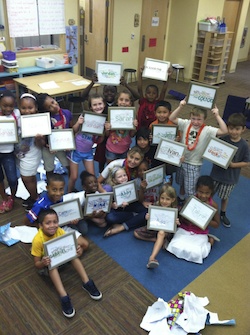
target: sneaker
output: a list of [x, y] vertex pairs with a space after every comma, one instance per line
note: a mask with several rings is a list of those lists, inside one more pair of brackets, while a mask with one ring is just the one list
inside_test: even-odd
[[93, 280], [90, 279], [87, 283], [84, 284], [83, 282], [82, 287], [87, 293], [88, 291], [88, 293], [92, 299], [96, 300], [100, 300], [102, 297], [102, 293], [98, 290], [93, 281]]
[[25, 206], [24, 204], [24, 201], [22, 205], [24, 206], [22, 207], [25, 207], [25, 211], [28, 212], [32, 209], [36, 201], [37, 200], [34, 200], [30, 198], [28, 201], [28, 198], [25, 202]]
[[12, 210], [13, 209], [14, 201], [11, 196], [9, 196], [7, 201], [3, 201], [0, 205], [0, 212], [1, 214]]
[[65, 316], [69, 318], [72, 318], [75, 314], [75, 310], [72, 305], [70, 299], [68, 295], [61, 298], [62, 311], [64, 315]]
[[27, 207], [31, 199], [31, 197], [29, 197], [25, 200], [23, 200], [22, 205], [23, 207]]
[[222, 222], [223, 225], [228, 228], [231, 227], [231, 224], [229, 220], [226, 216], [227, 215], [221, 215], [220, 218]]

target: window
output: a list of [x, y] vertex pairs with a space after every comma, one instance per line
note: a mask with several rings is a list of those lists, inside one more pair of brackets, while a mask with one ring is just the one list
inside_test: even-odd
[[[17, 52], [35, 51], [56, 50], [65, 51], [65, 23], [64, 0], [0, 0], [0, 5], [1, 11], [5, 15], [0, 15], [0, 19], [4, 23], [6, 34], [6, 45], [7, 48]], [[8, 29], [5, 28], [8, 24]]]

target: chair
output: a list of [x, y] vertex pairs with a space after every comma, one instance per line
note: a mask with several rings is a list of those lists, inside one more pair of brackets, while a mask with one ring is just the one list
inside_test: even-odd
[[236, 113], [241, 113], [245, 114], [246, 104], [246, 98], [230, 95], [228, 95], [222, 118], [226, 122], [231, 114]]
[[182, 76], [183, 82], [184, 80], [184, 66], [179, 64], [172, 64], [173, 72], [176, 72], [176, 83], [177, 83], [179, 79], [179, 74], [181, 70]]
[[136, 69], [129, 68], [125, 68], [127, 69], [124, 69], [123, 74], [124, 78], [127, 83], [129, 82], [129, 75], [130, 77], [130, 82], [136, 81]]
[[74, 106], [76, 103], [81, 104], [82, 110], [84, 110], [84, 103], [85, 99], [79, 96], [72, 96], [68, 98], [68, 102], [70, 102], [70, 110], [73, 115], [74, 111]]

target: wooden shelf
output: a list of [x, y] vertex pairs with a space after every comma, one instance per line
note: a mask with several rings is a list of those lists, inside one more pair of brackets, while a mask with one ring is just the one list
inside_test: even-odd
[[232, 37], [232, 32], [223, 33], [213, 32], [200, 31], [198, 36], [197, 45], [194, 62], [192, 80], [207, 84], [212, 85], [220, 84], [225, 82], [225, 71], [228, 59]]

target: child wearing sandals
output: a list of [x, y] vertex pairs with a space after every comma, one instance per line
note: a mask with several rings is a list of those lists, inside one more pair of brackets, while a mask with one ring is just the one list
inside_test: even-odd
[[[137, 238], [142, 240], [155, 242], [152, 253], [149, 258], [149, 260], [147, 264], [147, 268], [152, 269], [150, 268], [155, 268], [159, 266], [159, 262], [156, 259], [157, 254], [158, 254], [167, 238], [171, 237], [171, 235], [163, 231], [158, 231], [148, 230], [146, 225], [143, 227], [139, 228], [134, 231], [134, 236]], [[166, 184], [162, 186], [159, 195], [159, 201], [155, 204], [163, 207], [177, 208], [177, 203], [176, 190], [171, 186]], [[148, 212], [145, 217], [146, 221], [150, 218]], [[177, 218], [177, 224], [179, 224], [179, 220]]]
[[[81, 131], [82, 126], [85, 121], [84, 119], [84, 115], [81, 114], [78, 118], [77, 122], [72, 127], [75, 134], [76, 149], [69, 152], [68, 157], [70, 161], [70, 174], [68, 184], [68, 193], [72, 192], [74, 189], [75, 183], [78, 177], [79, 165], [80, 162], [83, 162], [85, 169], [90, 173], [94, 175], [95, 174], [94, 165], [94, 160], [92, 147], [94, 143], [99, 143], [103, 141], [103, 136], [94, 135], [87, 133]], [[103, 98], [100, 94], [95, 94], [90, 96], [89, 101], [91, 108], [92, 112], [99, 114], [103, 113], [105, 106]]]
[[[39, 225], [39, 229], [32, 242], [31, 254], [34, 258], [34, 264], [37, 270], [43, 270], [50, 265], [51, 261], [50, 257], [44, 255], [44, 250], [43, 243], [51, 240], [65, 234], [65, 231], [59, 227], [59, 222], [57, 214], [53, 209], [45, 209], [40, 212], [38, 217]], [[69, 296], [62, 282], [60, 274], [57, 267], [52, 269], [48, 270], [49, 276], [57, 291], [60, 297], [63, 315], [68, 318], [72, 318], [75, 314], [75, 310], [72, 304]], [[82, 281], [82, 287], [89, 295], [93, 300], [99, 300], [102, 298], [102, 294], [97, 288], [94, 283], [92, 279], [89, 279], [84, 267], [78, 257], [81, 256], [81, 247], [78, 245], [76, 250], [78, 258], [71, 260], [71, 263], [77, 272], [80, 277]]]

